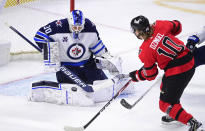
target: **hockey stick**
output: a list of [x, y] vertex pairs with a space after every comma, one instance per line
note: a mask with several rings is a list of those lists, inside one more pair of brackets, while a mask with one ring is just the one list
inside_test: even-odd
[[42, 52], [42, 50], [33, 43], [22, 34], [16, 29], [12, 26], [8, 25], [8, 23], [5, 23], [6, 27], [7, 26], [16, 33], [22, 38], [26, 41], [37, 50], [40, 52]]
[[133, 104], [129, 104], [125, 99], [121, 99], [120, 104], [121, 102], [121, 105], [128, 109], [132, 109], [140, 100], [141, 102], [141, 100], [153, 87], [157, 84], [160, 79], [159, 77], [157, 81], [156, 79], [156, 82], [150, 87], [146, 90], [147, 91], [143, 93], [140, 97], [140, 98], [137, 99]]
[[88, 123], [81, 127], [74, 127], [68, 126], [64, 126], [64, 130], [67, 131], [83, 131], [84, 130], [97, 118], [101, 113], [102, 112], [106, 109], [105, 108], [109, 106], [112, 101], [118, 97], [121, 93], [131, 82], [131, 80], [129, 80], [115, 95], [112, 99], [109, 100], [97, 114], [91, 119]]
[[64, 66], [61, 66], [60, 69], [60, 71], [64, 73], [67, 77], [68, 78], [82, 88], [84, 91], [89, 92], [94, 92], [93, 88], [92, 87], [92, 86], [87, 85], [84, 81], [80, 79], [77, 75], [70, 70]]

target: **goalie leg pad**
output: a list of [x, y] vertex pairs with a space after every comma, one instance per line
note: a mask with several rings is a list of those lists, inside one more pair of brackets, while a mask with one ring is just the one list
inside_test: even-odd
[[95, 102], [102, 102], [107, 101], [111, 99], [114, 93], [114, 84], [112, 80], [111, 79], [108, 79], [104, 80], [97, 80], [93, 82], [93, 87], [94, 91], [93, 94], [89, 94], [90, 96], [91, 97], [92, 97]]
[[[93, 97], [93, 100], [96, 102], [102, 102], [110, 100], [129, 80], [130, 79], [125, 78], [123, 79], [122, 79], [114, 83], [111, 79], [102, 80], [94, 81], [93, 86], [94, 92], [91, 97]], [[124, 94], [128, 94], [136, 92], [134, 91], [135, 89], [134, 90], [133, 85], [132, 83], [121, 93]]]
[[81, 89], [81, 87], [80, 87], [75, 84], [59, 84], [55, 82], [45, 81], [39, 81], [41, 82], [36, 82], [32, 84], [32, 86], [31, 93], [29, 98], [31, 101], [40, 102], [45, 102], [57, 104], [63, 104], [77, 106], [89, 106], [94, 104], [93, 100], [87, 96], [86, 92]]
[[60, 84], [60, 85], [62, 88], [62, 95], [63, 103], [66, 104], [76, 106], [90, 106], [94, 105], [94, 101], [93, 100], [88, 94], [93, 94], [90, 92], [91, 93], [86, 92], [80, 87], [75, 84]]
[[63, 90], [59, 87], [57, 82], [47, 81], [38, 81], [40, 82], [36, 82], [32, 83], [32, 86], [29, 98], [31, 101], [40, 102], [46, 102], [51, 103], [62, 104], [62, 103], [59, 99], [61, 96], [61, 90]]
[[[132, 94], [136, 92], [136, 87], [134, 86], [134, 82], [132, 82], [126, 87], [128, 88], [124, 88], [126, 89], [120, 94], [127, 95]], [[128, 82], [130, 78], [125, 78], [121, 80], [117, 83], [119, 84], [115, 86], [119, 87], [118, 88], [119, 91], [122, 87], [123, 86]]]

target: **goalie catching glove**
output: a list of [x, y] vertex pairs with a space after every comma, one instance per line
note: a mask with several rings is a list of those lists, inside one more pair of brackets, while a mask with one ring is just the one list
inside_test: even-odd
[[98, 69], [103, 69], [107, 70], [113, 75], [121, 74], [122, 72], [122, 61], [121, 57], [117, 56], [113, 56], [109, 54], [111, 53], [107, 52], [102, 55], [100, 56], [102, 57], [97, 57], [95, 58], [96, 64]]

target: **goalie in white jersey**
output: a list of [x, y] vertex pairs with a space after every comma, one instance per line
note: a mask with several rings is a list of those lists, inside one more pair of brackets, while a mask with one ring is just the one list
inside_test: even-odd
[[[82, 12], [78, 10], [74, 10], [68, 18], [52, 22], [45, 26], [39, 29], [34, 38], [35, 41], [42, 50], [45, 44], [47, 46], [48, 42], [58, 42], [59, 52], [59, 59], [60, 65], [64, 65], [71, 70], [78, 76], [88, 84], [93, 84], [93, 80], [103, 80], [107, 78], [102, 70], [96, 68], [95, 62], [93, 56], [93, 55], [98, 56], [102, 56], [108, 53], [107, 49], [104, 44], [100, 38], [97, 30], [95, 25], [88, 19], [83, 16]], [[66, 78], [62, 72], [57, 72], [56, 75], [59, 83], [74, 83]], [[49, 55], [46, 53], [44, 53], [44, 62], [48, 64], [57, 64], [55, 63], [49, 62]], [[44, 48], [44, 51], [47, 52], [48, 48]]]
[[[106, 81], [108, 78], [105, 74], [102, 69], [106, 68], [112, 73], [121, 73], [121, 61], [120, 57], [115, 57], [111, 56], [106, 47], [100, 38], [97, 30], [95, 25], [88, 19], [84, 17], [83, 12], [79, 10], [75, 10], [71, 12], [69, 17], [64, 19], [54, 21], [39, 29], [35, 35], [34, 39], [38, 46], [43, 50], [44, 54], [44, 62], [46, 66], [58, 68], [60, 66], [64, 66], [70, 70], [87, 84], [94, 85], [97, 83], [102, 83], [102, 80]], [[55, 96], [61, 97], [62, 91], [60, 94], [59, 84], [51, 82], [42, 81], [33, 84], [31, 99], [33, 101], [42, 101], [55, 103], [53, 101], [59, 103], [77, 105], [83, 105], [78, 99], [76, 103], [73, 96], [72, 100], [69, 104], [67, 96], [63, 96], [62, 100], [57, 99], [53, 100]], [[106, 82], [110, 86], [106, 89], [93, 93], [89, 93], [89, 97], [91, 97], [95, 102], [102, 101], [110, 99], [112, 95], [117, 91], [112, 86], [111, 82]], [[74, 82], [67, 77], [63, 72], [58, 70], [56, 73], [57, 80], [61, 87], [66, 87], [65, 92], [70, 92], [68, 89], [73, 86]], [[51, 91], [52, 86], [54, 86], [56, 92], [49, 96], [47, 90]], [[126, 78], [120, 85], [126, 84], [124, 83], [128, 80]], [[71, 93], [69, 96], [73, 95], [71, 90]], [[87, 92], [80, 92], [84, 94]], [[100, 63], [96, 64], [96, 61]], [[50, 88], [47, 88], [49, 84]], [[46, 88], [42, 88], [43, 85]], [[76, 97], [80, 97], [76, 95], [75, 92]], [[85, 104], [86, 105], [90, 104]]]

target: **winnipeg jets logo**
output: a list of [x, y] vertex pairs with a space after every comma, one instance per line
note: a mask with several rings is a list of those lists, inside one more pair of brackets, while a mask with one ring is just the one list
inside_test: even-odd
[[84, 55], [85, 51], [85, 46], [84, 48], [83, 44], [79, 43], [75, 43], [73, 44], [68, 48], [67, 52], [68, 56], [72, 59], [79, 59]]
[[81, 50], [77, 47], [75, 47], [72, 51], [73, 55], [78, 56], [81, 52]]

